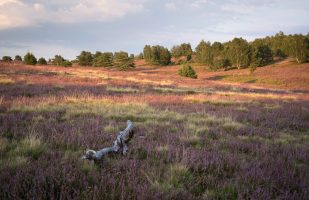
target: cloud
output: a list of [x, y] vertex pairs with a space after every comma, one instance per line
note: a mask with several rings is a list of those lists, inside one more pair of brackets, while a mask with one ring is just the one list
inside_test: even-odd
[[195, 0], [191, 5], [192, 7], [196, 8], [200, 8], [209, 2], [207, 1], [209, 0]]
[[177, 8], [174, 2], [171, 2], [164, 4], [165, 9], [169, 11], [176, 11], [177, 9]]
[[240, 14], [247, 14], [252, 13], [261, 8], [269, 8], [274, 6], [280, 2], [277, 0], [234, 0], [230, 0], [226, 2], [222, 4], [221, 5], [221, 10], [224, 11]]
[[24, 27], [38, 25], [45, 22], [66, 23], [76, 23], [92, 21], [109, 21], [121, 18], [129, 14], [139, 12], [143, 10], [143, 5], [141, 0], [121, 0], [117, 1], [113, 0], [95, 0], [91, 1], [83, 0], [75, 1], [77, 0], [68, 0], [64, 3], [57, 1], [50, 2], [37, 0], [35, 3], [26, 3], [20, 0], [0, 0], [0, 30], [17, 27]]

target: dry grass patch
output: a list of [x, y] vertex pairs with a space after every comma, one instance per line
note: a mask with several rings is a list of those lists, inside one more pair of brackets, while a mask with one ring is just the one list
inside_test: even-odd
[[15, 81], [7, 76], [5, 75], [0, 75], [0, 84], [7, 85], [15, 83]]
[[188, 101], [192, 103], [203, 103], [218, 106], [229, 106], [234, 105], [240, 103], [239, 101], [231, 100], [218, 99], [214, 97], [210, 96], [200, 95], [189, 95], [183, 98], [184, 101]]

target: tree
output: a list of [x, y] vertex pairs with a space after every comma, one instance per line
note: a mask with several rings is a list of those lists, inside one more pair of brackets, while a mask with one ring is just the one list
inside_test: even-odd
[[250, 63], [251, 54], [251, 50], [248, 42], [245, 40], [241, 38], [235, 38], [231, 41], [230, 41], [224, 45], [225, 47], [224, 52], [225, 50], [225, 56], [228, 58], [232, 65], [236, 66], [239, 69], [243, 67], [248, 67]]
[[158, 45], [156, 46], [152, 46], [146, 45], [144, 48], [144, 57], [147, 63], [154, 65], [167, 65], [169, 64], [171, 59], [171, 55], [168, 49]]
[[47, 65], [47, 60], [46, 62], [45, 58], [41, 57], [40, 59], [39, 57], [38, 64], [41, 65]]
[[69, 67], [73, 65], [72, 64], [69, 60], [64, 60], [61, 65], [65, 67]]
[[127, 52], [119, 51], [121, 52], [115, 52], [114, 54], [113, 65], [119, 69], [120, 70], [127, 70], [135, 67], [134, 62], [134, 60], [129, 57]]
[[22, 61], [22, 57], [20, 55], [16, 55], [14, 61], [20, 61], [21, 62]]
[[112, 66], [113, 57], [113, 53], [109, 52], [103, 52], [105, 53], [100, 52], [96, 52], [96, 54], [94, 56], [93, 62], [93, 66], [98, 67], [108, 67]]
[[62, 66], [62, 63], [66, 60], [60, 55], [55, 55], [55, 56], [52, 60], [53, 65]]
[[214, 42], [211, 46], [211, 53], [212, 61], [209, 66], [212, 70], [216, 70], [220, 68], [225, 68], [231, 65], [229, 61], [225, 56], [223, 51], [224, 49], [224, 45], [222, 43], [218, 42]]
[[257, 44], [256, 46], [252, 45], [252, 52], [251, 65], [258, 67], [264, 66], [272, 62], [273, 61], [273, 57], [271, 49], [270, 50], [269, 46], [261, 44]]
[[138, 59], [144, 59], [143, 53], [140, 53], [137, 58]]
[[37, 59], [36, 58], [32, 53], [28, 52], [24, 57], [24, 63], [27, 65], [36, 65], [37, 63]]
[[212, 66], [213, 62], [213, 56], [210, 42], [205, 42], [203, 39], [196, 48], [196, 58], [197, 62], [201, 64], [205, 64], [211, 66]]
[[135, 57], [134, 54], [130, 54], [130, 59], [134, 60]]
[[93, 56], [91, 53], [92, 52], [82, 51], [78, 57], [77, 55], [78, 64], [81, 66], [92, 66]]
[[2, 59], [2, 61], [7, 62], [11, 62], [12, 60], [13, 59], [9, 56], [3, 56]]
[[163, 47], [160, 47], [158, 48], [159, 52], [159, 65], [167, 65], [169, 64], [171, 59], [171, 55], [168, 49]]
[[192, 78], [196, 79], [197, 77], [197, 75], [193, 68], [189, 65], [186, 64], [184, 65], [179, 69], [178, 74], [181, 76]]
[[192, 50], [190, 43], [182, 43], [182, 44], [178, 46], [174, 46], [171, 50], [171, 53], [173, 57], [178, 58], [183, 57], [181, 56], [186, 56], [187, 58], [192, 56], [193, 51]]
[[52, 60], [52, 62], [54, 65], [68, 67], [68, 66], [72, 66], [72, 63], [69, 61], [65, 59], [60, 55], [55, 55], [55, 56]]
[[287, 48], [286, 41], [285, 41], [287, 37], [282, 31], [279, 31], [275, 36], [267, 37], [263, 39], [259, 39], [264, 42], [264, 44], [270, 47], [272, 51], [274, 56], [283, 59], [281, 58], [285, 58], [287, 55]]
[[286, 41], [287, 47], [287, 51], [289, 55], [294, 57], [299, 64], [302, 63], [307, 62], [309, 55], [309, 39], [304, 36], [300, 34], [294, 34], [296, 35], [291, 35], [287, 37], [285, 41]]

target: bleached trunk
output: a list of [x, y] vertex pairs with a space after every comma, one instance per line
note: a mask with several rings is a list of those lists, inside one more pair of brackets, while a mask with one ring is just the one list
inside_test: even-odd
[[120, 151], [123, 155], [127, 154], [128, 150], [128, 146], [127, 145], [129, 141], [133, 135], [133, 124], [129, 119], [127, 122], [127, 126], [124, 130], [119, 132], [116, 139], [113, 143], [113, 146], [104, 148], [97, 151], [93, 150], [87, 150], [82, 158], [82, 159], [95, 160], [99, 160], [105, 155], [113, 152], [116, 153], [120, 153]]

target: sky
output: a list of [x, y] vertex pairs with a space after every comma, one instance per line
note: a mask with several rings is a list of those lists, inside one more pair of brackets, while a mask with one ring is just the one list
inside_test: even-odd
[[74, 59], [83, 50], [94, 52], [99, 51], [125, 51], [136, 54], [142, 51], [145, 44], [156, 45], [162, 45], [169, 48], [182, 43], [190, 43], [194, 49], [201, 39], [212, 42], [216, 41], [225, 42], [237, 37], [242, 37], [250, 41], [257, 38], [273, 35], [280, 31], [289, 34], [301, 33], [306, 35], [309, 31], [309, 0], [178, 0], [0, 0], [0, 56], [8, 55], [13, 57], [18, 54], [23, 56], [27, 52], [32, 52], [37, 57], [51, 58], [58, 53], [67, 59]]

